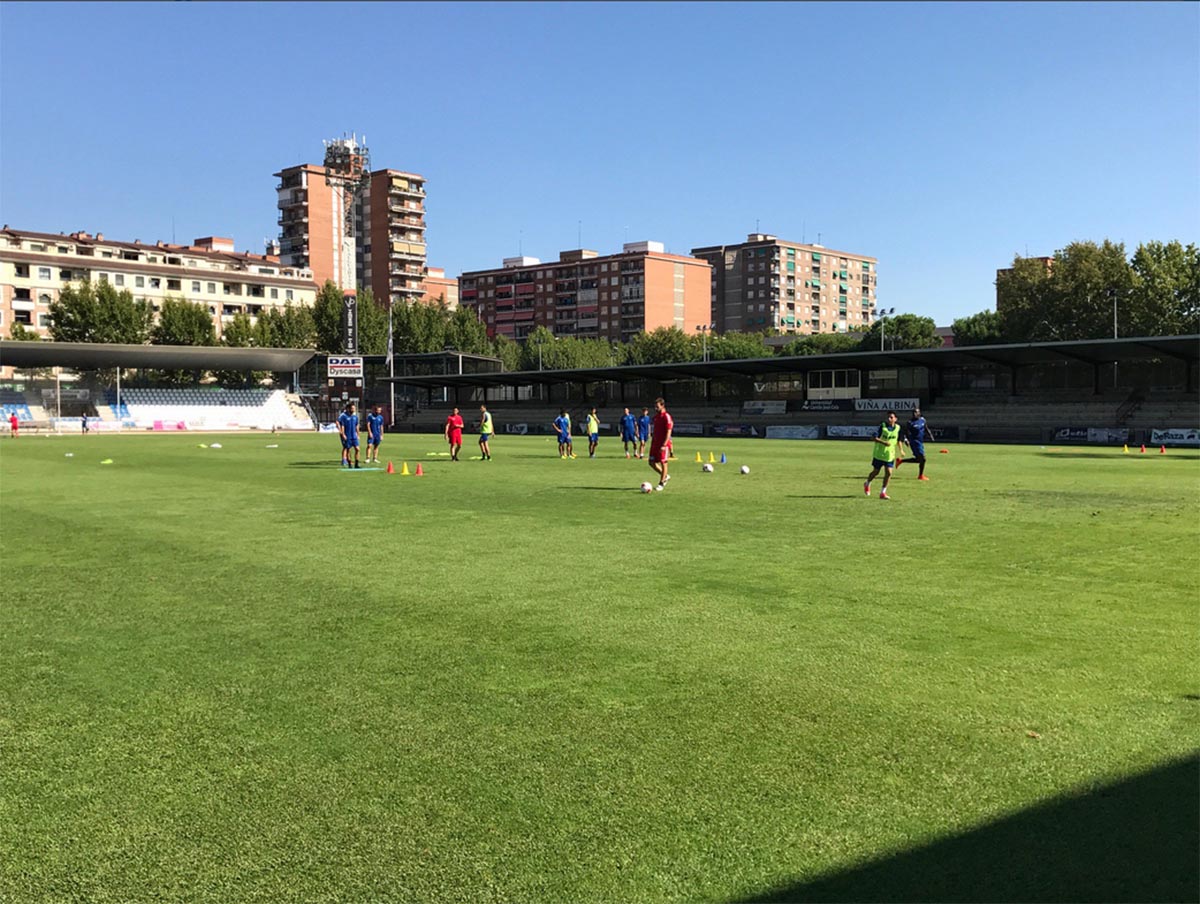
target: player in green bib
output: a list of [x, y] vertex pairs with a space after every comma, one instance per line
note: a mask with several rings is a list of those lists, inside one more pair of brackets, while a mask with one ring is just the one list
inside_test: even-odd
[[896, 413], [889, 411], [885, 422], [880, 425], [873, 439], [873, 468], [863, 486], [865, 496], [871, 496], [870, 486], [872, 481], [882, 469], [884, 473], [883, 482], [879, 497], [882, 500], [888, 500], [887, 488], [894, 468], [901, 436], [901, 430]]
[[486, 405], [480, 405], [480, 419], [479, 426], [480, 432], [479, 443], [482, 460], [491, 461], [490, 446], [490, 441], [494, 433], [494, 423], [491, 413], [486, 409]]

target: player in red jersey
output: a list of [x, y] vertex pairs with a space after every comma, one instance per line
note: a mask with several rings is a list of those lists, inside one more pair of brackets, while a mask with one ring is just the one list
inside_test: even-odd
[[447, 418], [444, 429], [444, 435], [451, 448], [451, 461], [459, 461], [458, 457], [462, 444], [462, 432], [464, 428], [464, 422], [456, 406]]
[[671, 435], [673, 428], [673, 419], [666, 409], [664, 400], [660, 397], [655, 400], [655, 414], [653, 420], [653, 430], [649, 458], [650, 467], [660, 475], [659, 486], [663, 487], [670, 478], [668, 472], [668, 463], [672, 453]]

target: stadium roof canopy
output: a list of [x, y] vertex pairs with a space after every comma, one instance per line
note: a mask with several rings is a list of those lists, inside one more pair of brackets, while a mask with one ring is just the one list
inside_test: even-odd
[[314, 351], [305, 349], [237, 348], [190, 346], [140, 345], [0, 340], [0, 365], [21, 368], [61, 367], [76, 370], [92, 370], [115, 367], [166, 370], [262, 370], [280, 373], [297, 371], [315, 355]]
[[734, 377], [762, 377], [774, 374], [836, 369], [875, 369], [904, 366], [928, 367], [935, 370], [983, 364], [1010, 367], [1071, 361], [1096, 365], [1150, 358], [1177, 358], [1193, 366], [1200, 357], [1200, 335], [997, 345], [885, 351], [866, 351], [804, 356], [794, 356], [601, 368], [395, 377], [392, 382], [423, 388], [517, 386], [570, 383], [652, 381], [666, 382], [691, 379], [717, 380]]

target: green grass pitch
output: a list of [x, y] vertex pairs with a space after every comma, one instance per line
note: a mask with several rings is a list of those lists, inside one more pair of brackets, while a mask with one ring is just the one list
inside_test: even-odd
[[[551, 438], [498, 436], [492, 461], [448, 462], [440, 436], [387, 435], [382, 460], [424, 466], [424, 477], [340, 471], [336, 436], [265, 435], [0, 438], [0, 901], [520, 901], [737, 901], [951, 896], [969, 886], [980, 900], [1070, 900], [1090, 874], [1110, 901], [1196, 896], [1196, 866], [1156, 839], [1195, 836], [1194, 786], [1160, 796], [1185, 806], [1129, 816], [1119, 831], [1094, 816], [1154, 799], [1119, 784], [1194, 773], [1200, 729], [1197, 576], [1199, 463], [1197, 452], [1063, 447], [931, 446], [928, 484], [907, 464], [898, 471], [889, 502], [862, 496], [871, 443], [679, 439], [671, 484], [648, 497], [636, 489], [652, 472], [605, 436], [597, 459], [559, 460]], [[1007, 862], [990, 832], [1041, 836], [1024, 871]], [[1165, 861], [1128, 871], [1121, 853], [1149, 834]], [[696, 451], [729, 457], [706, 475], [694, 461]]]

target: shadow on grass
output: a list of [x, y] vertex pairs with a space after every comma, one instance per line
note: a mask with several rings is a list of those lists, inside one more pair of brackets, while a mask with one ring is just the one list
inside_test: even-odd
[[740, 899], [738, 903], [930, 901], [981, 902], [1121, 902], [1200, 901], [1200, 756], [1194, 755], [1087, 793], [1057, 799], [955, 837], [814, 880]]
[[855, 494], [838, 494], [816, 495], [790, 495], [786, 498], [799, 499], [852, 499], [864, 495], [861, 493]]
[[1132, 451], [1126, 455], [1119, 452], [1090, 452], [1082, 451], [1060, 452], [1040, 451], [1034, 454], [1040, 457], [1059, 458], [1113, 459], [1129, 457], [1148, 458], [1152, 455], [1157, 458], [1173, 458], [1177, 460], [1196, 462], [1196, 455], [1188, 450], [1176, 450], [1174, 455], [1169, 451], [1164, 455], [1155, 450], [1149, 450], [1145, 453]]

